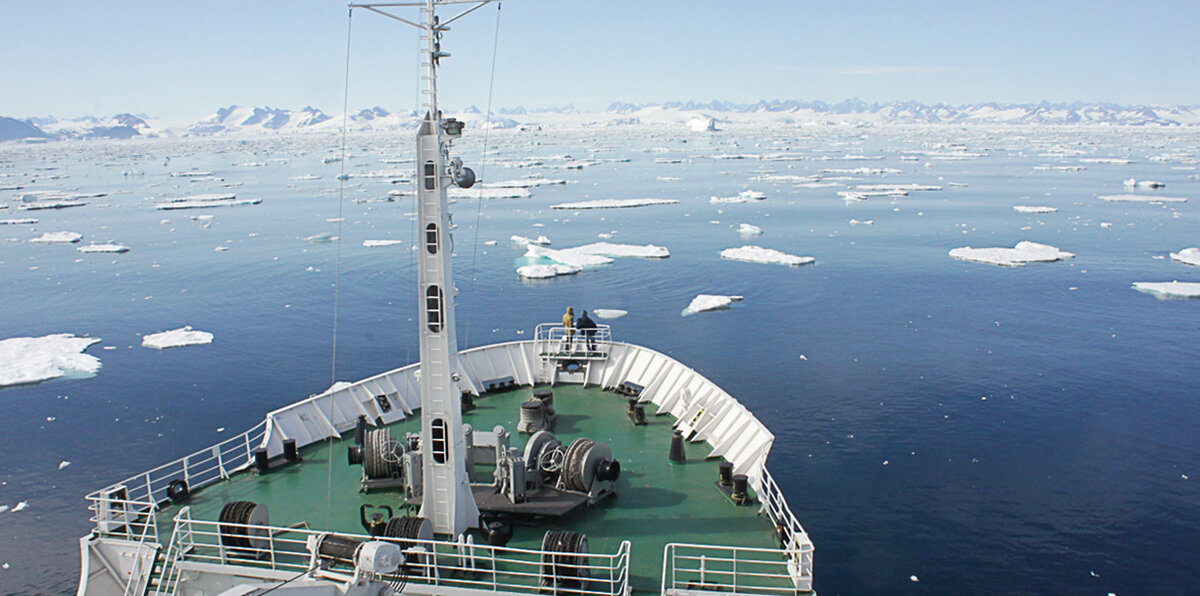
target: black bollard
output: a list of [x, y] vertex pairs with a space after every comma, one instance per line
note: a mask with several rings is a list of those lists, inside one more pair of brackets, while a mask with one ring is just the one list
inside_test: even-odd
[[684, 463], [686, 460], [686, 456], [684, 446], [684, 440], [681, 432], [676, 430], [672, 438], [670, 447], [669, 458], [670, 461], [676, 463]]
[[264, 474], [268, 472], [269, 468], [269, 463], [268, 452], [266, 448], [257, 448], [253, 450], [253, 454], [255, 467], [259, 474]]

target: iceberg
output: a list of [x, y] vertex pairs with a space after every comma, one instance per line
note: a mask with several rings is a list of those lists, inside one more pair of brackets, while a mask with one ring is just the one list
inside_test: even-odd
[[616, 319], [625, 316], [628, 312], [628, 311], [617, 309], [595, 309], [591, 312], [601, 319]]
[[72, 334], [64, 333], [37, 337], [20, 337], [0, 340], [0, 387], [37, 383], [61, 377], [81, 377], [94, 375], [101, 367], [101, 361], [94, 356], [83, 353], [89, 346], [100, 342], [100, 338], [78, 337]]
[[41, 236], [30, 240], [30, 242], [35, 243], [55, 244], [58, 243], [77, 243], [82, 239], [82, 235], [78, 233], [66, 231], [58, 232], [46, 232]]
[[1102, 195], [1098, 196], [1101, 200], [1113, 202], [1133, 202], [1156, 203], [1182, 203], [1187, 201], [1187, 198], [1177, 197], [1170, 197], [1151, 195], [1121, 194], [1123, 195]]
[[746, 245], [741, 247], [724, 249], [720, 254], [721, 258], [755, 263], [774, 264], [779, 264], [791, 266], [799, 266], [815, 262], [815, 257], [792, 255], [773, 249], [750, 245]]
[[551, 205], [552, 209], [572, 210], [573, 209], [595, 209], [628, 208], [659, 205], [674, 204], [680, 203], [674, 199], [667, 199], [647, 198], [645, 199], [606, 199], [586, 201], [563, 203]]
[[712, 196], [709, 203], [716, 204], [723, 204], [746, 203], [763, 200], [767, 199], [765, 193], [751, 190], [741, 191], [737, 196], [725, 197]]
[[159, 210], [168, 210], [191, 209], [260, 204], [263, 199], [238, 199], [235, 194], [204, 194], [200, 195], [193, 195], [169, 200], [156, 204], [155, 208]]
[[382, 247], [400, 245], [404, 244], [404, 241], [400, 240], [364, 240], [362, 244], [365, 247]]
[[527, 246], [526, 257], [539, 258], [544, 258], [556, 263], [582, 269], [613, 263], [613, 258], [579, 252], [573, 249], [556, 250], [532, 244]]
[[130, 248], [121, 244], [109, 243], [104, 244], [94, 244], [78, 247], [77, 251], [84, 254], [95, 253], [122, 253], [129, 252]]
[[1132, 285], [1133, 289], [1146, 293], [1154, 295], [1160, 298], [1200, 298], [1200, 283], [1194, 282], [1185, 282], [1173, 281], [1171, 282], [1134, 282]]
[[1174, 261], [1189, 265], [1200, 267], [1200, 248], [1196, 248], [1186, 248], [1179, 251], [1170, 253], [1170, 258]]
[[551, 244], [551, 240], [547, 237], [543, 235], [539, 235], [535, 240], [530, 238], [518, 235], [514, 235], [510, 238], [513, 244], [523, 247], [533, 244], [547, 246]]
[[1056, 207], [1045, 206], [1013, 205], [1013, 210], [1020, 213], [1033, 214], [1051, 213], [1059, 211]]
[[717, 310], [728, 309], [733, 302], [741, 301], [743, 297], [739, 295], [718, 295], [698, 294], [691, 302], [681, 313], [681, 316], [687, 316], [701, 312]]
[[447, 195], [449, 198], [464, 199], [508, 199], [527, 198], [531, 196], [531, 192], [527, 188], [517, 187], [488, 188], [484, 187], [467, 189], [456, 187], [447, 188]]
[[214, 337], [212, 333], [195, 330], [189, 325], [178, 329], [157, 333], [145, 335], [142, 342], [143, 347], [163, 349], [196, 345], [210, 344]]
[[763, 234], [762, 228], [748, 223], [741, 223], [737, 229], [738, 233], [744, 236], [757, 236]]
[[1007, 267], [1019, 267], [1031, 262], [1051, 262], [1076, 256], [1072, 253], [1066, 252], [1049, 245], [1027, 241], [1021, 241], [1012, 248], [1001, 247], [989, 248], [981, 248], [963, 247], [952, 249], [948, 254], [957, 259], [971, 261]]
[[578, 273], [581, 269], [573, 266], [555, 263], [556, 264], [539, 264], [522, 266], [517, 269], [517, 274], [521, 277], [531, 279], [543, 279], [555, 277], [561, 275], [568, 275]]
[[653, 245], [635, 245], [604, 242], [598, 242], [568, 249], [568, 250], [584, 254], [611, 257], [666, 258], [670, 256], [669, 250], [665, 247]]

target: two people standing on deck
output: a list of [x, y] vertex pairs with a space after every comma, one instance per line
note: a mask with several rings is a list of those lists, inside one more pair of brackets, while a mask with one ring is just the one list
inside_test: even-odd
[[577, 329], [584, 337], [587, 351], [590, 352], [595, 351], [594, 335], [597, 328], [597, 324], [588, 317], [587, 311], [582, 311], [578, 319], [575, 319], [573, 307], [568, 307], [564, 315], [562, 320], [565, 330], [564, 345], [568, 353], [573, 351], [573, 343], [575, 334]]

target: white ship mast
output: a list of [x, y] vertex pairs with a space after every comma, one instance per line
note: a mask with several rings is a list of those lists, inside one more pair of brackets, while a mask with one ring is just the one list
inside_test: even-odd
[[[421, 387], [421, 445], [423, 482], [422, 503], [419, 515], [430, 520], [435, 533], [457, 536], [478, 524], [479, 512], [468, 479], [456, 361], [458, 351], [453, 302], [455, 294], [451, 267], [447, 187], [452, 184], [468, 188], [474, 181], [474, 174], [457, 159], [449, 160], [449, 143], [461, 136], [462, 123], [454, 119], [443, 119], [437, 104], [437, 72], [440, 60], [451, 55], [441, 50], [441, 36], [452, 22], [496, 0], [426, 0], [422, 2], [351, 4], [389, 17], [417, 28], [422, 31], [424, 79], [427, 83], [424, 120], [417, 134], [417, 212], [420, 226], [418, 276], [419, 297], [423, 312], [419, 322]], [[437, 6], [455, 4], [474, 5], [442, 23], [436, 13]], [[417, 6], [422, 14], [420, 23], [399, 17], [384, 9]]]

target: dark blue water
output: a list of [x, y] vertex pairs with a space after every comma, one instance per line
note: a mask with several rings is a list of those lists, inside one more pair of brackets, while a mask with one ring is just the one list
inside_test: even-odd
[[[628, 309], [613, 325], [616, 338], [654, 347], [690, 364], [738, 397], [777, 434], [768, 465], [817, 545], [816, 586], [821, 594], [929, 593], [1178, 594], [1200, 591], [1200, 301], [1162, 300], [1129, 289], [1132, 281], [1200, 281], [1200, 271], [1161, 257], [1200, 242], [1194, 162], [1200, 153], [1195, 133], [925, 129], [856, 130], [783, 128], [680, 135], [677, 130], [492, 133], [499, 160], [560, 155], [631, 159], [577, 170], [487, 166], [482, 177], [499, 181], [537, 172], [573, 183], [536, 189], [531, 198], [455, 204], [459, 343], [470, 346], [529, 337], [536, 322], [557, 320], [563, 307]], [[305, 242], [314, 233], [341, 233], [336, 379], [355, 380], [414, 360], [414, 259], [407, 247], [364, 248], [363, 239], [412, 239], [411, 201], [353, 204], [405, 186], [354, 177], [346, 184], [343, 228], [325, 220], [339, 216], [338, 165], [320, 163], [339, 148], [333, 137], [287, 137], [247, 142], [194, 140], [6, 146], [0, 152], [0, 183], [111, 194], [79, 209], [24, 214], [5, 191], [0, 218], [37, 216], [38, 226], [0, 226], [0, 262], [0, 338], [67, 332], [104, 339], [88, 351], [104, 362], [97, 377], [0, 389], [0, 505], [29, 501], [28, 510], [0, 515], [0, 593], [70, 593], [78, 580], [78, 538], [89, 530], [83, 494], [259, 423], [265, 412], [323, 390], [331, 381], [336, 245]], [[535, 282], [518, 280], [508, 236], [547, 234], [558, 248], [582, 244], [616, 229], [615, 242], [665, 244], [673, 253], [667, 261], [627, 259], [571, 277]], [[759, 173], [801, 174], [865, 166], [903, 169], [903, 175], [864, 176], [860, 183], [907, 182], [945, 185], [945, 190], [846, 205], [835, 191], [750, 180]], [[1010, 269], [953, 260], [946, 251], [959, 246], [1011, 246], [1022, 239], [1047, 243], [1077, 254], [1075, 260]], [[261, 206], [160, 213], [147, 198], [223, 190], [219, 183], [192, 183], [167, 174], [192, 168], [211, 170]], [[410, 156], [411, 139], [352, 137], [348, 172], [408, 167], [379, 161]], [[816, 257], [816, 264], [797, 269], [720, 260], [719, 250], [747, 243]], [[1190, 198], [1185, 205], [1103, 203], [1094, 195], [1122, 193], [1122, 178], [1166, 181], [1162, 194]], [[72, 246], [38, 246], [25, 240], [56, 229], [81, 232], [85, 242], [113, 240], [133, 248], [124, 255], [79, 255]], [[215, 333], [214, 344], [160, 352], [140, 347], [140, 335], [184, 325]], [[638, 197], [679, 198], [681, 205], [589, 212], [549, 210], [560, 201]], [[681, 318], [680, 312], [697, 293], [740, 294], [746, 298], [731, 310]], [[947, 141], [987, 156], [959, 161], [899, 158], [905, 151], [945, 151]], [[769, 194], [762, 204], [713, 206], [707, 198], [750, 188]], [[713, 153], [794, 153], [800, 161], [713, 160]], [[1036, 170], [1037, 165], [1075, 165], [1092, 156], [1129, 158], [1129, 165], [1088, 164], [1084, 171]], [[1058, 213], [1025, 216], [1011, 210], [1013, 204], [1054, 205]], [[765, 235], [744, 241], [731, 228], [744, 221], [764, 227]], [[843, 161], [845, 154], [881, 155], [883, 160]], [[657, 157], [689, 158], [684, 164], [655, 164]], [[188, 216], [215, 215], [208, 228]]]

